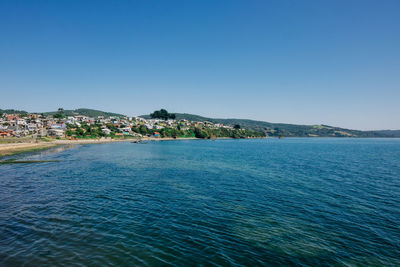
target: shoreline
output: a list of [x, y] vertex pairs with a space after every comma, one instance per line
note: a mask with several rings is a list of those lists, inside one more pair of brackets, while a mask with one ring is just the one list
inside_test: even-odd
[[[0, 158], [2, 157], [31, 152], [44, 150], [55, 147], [64, 145], [87, 144], [95, 144], [117, 142], [124, 142], [136, 140], [137, 139], [125, 139], [121, 140], [115, 139], [82, 139], [78, 140], [54, 140], [46, 142], [44, 141], [22, 142], [19, 142], [0, 144]], [[18, 139], [14, 140], [18, 142]]]
[[[224, 137], [209, 139], [203, 139], [194, 137], [180, 138], [169, 138], [171, 137], [161, 138], [148, 137], [146, 138], [139, 138], [117, 139], [88, 139], [68, 140], [56, 139], [48, 142], [42, 141], [21, 142], [17, 139], [15, 139], [16, 142], [12, 143], [8, 143], [0, 144], [0, 158], [2, 157], [31, 152], [45, 150], [54, 147], [64, 145], [87, 144], [99, 144], [106, 143], [123, 142], [146, 141], [172, 141], [195, 140], [229, 140], [235, 138]], [[248, 139], [265, 139], [263, 138], [245, 138]]]
[[[147, 141], [173, 141], [196, 140], [232, 140], [236, 138], [222, 137], [210, 139], [205, 139], [193, 137], [182, 138], [169, 138], [171, 137], [161, 138], [148, 137], [146, 138], [138, 138], [116, 139], [88, 139], [68, 140], [56, 139], [49, 141], [41, 141], [33, 140], [29, 142], [23, 142], [19, 139], [15, 139], [14, 142], [0, 143], [0, 159], [4, 157], [31, 152], [40, 151], [52, 148], [59, 146], [68, 145], [91, 144], [99, 144], [121, 142]], [[254, 137], [252, 138], [244, 138], [244, 140], [251, 139], [261, 139], [276, 138], [274, 137]], [[285, 137], [285, 139], [290, 138], [317, 138], [315, 137]], [[320, 138], [332, 138], [330, 137], [317, 137]], [[390, 138], [381, 138], [384, 139], [392, 139]], [[359, 138], [362, 139], [369, 139], [367, 138]], [[342, 136], [337, 138], [343, 138]]]
[[18, 143], [4, 144], [0, 144], [0, 158], [2, 157], [31, 152], [39, 151], [44, 150], [55, 147], [58, 145], [50, 142], [41, 142], [39, 143]]
[[[47, 142], [44, 141], [20, 142], [17, 138], [14, 143], [8, 143], [0, 144], [0, 158], [2, 157], [31, 152], [44, 150], [58, 146], [64, 145], [87, 144], [100, 144], [104, 143], [125, 142], [131, 142], [139, 140], [144, 141], [157, 141], [194, 140], [209, 140], [234, 139], [232, 138], [226, 138], [224, 137], [212, 139], [203, 139], [194, 137], [182, 138], [155, 138], [150, 137], [146, 138], [140, 138], [118, 139], [89, 139], [67, 140], [54, 140]], [[254, 138], [248, 138], [251, 139], [256, 139]]]

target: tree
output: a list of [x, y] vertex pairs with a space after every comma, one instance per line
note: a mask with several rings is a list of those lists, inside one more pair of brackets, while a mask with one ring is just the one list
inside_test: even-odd
[[194, 133], [196, 138], [200, 138], [205, 139], [203, 138], [208, 138], [209, 136], [207, 132], [198, 128], [195, 128]]
[[151, 118], [156, 119], [154, 118], [166, 120], [171, 119], [175, 119], [176, 117], [176, 115], [171, 113], [168, 113], [168, 111], [164, 109], [159, 109], [161, 110], [155, 111], [152, 113], [150, 115]]
[[172, 128], [170, 132], [170, 136], [174, 138], [177, 138], [179, 134], [178, 130], [174, 128]]
[[66, 132], [67, 137], [68, 136], [71, 136], [75, 133], [70, 129], [69, 128]]
[[56, 118], [60, 119], [65, 117], [64, 114], [64, 109], [62, 108], [58, 108], [58, 112], [54, 115], [54, 118]]
[[146, 135], [150, 132], [149, 131], [145, 126], [140, 126], [139, 130], [140, 134], [145, 135]]
[[79, 127], [78, 127], [76, 131], [77, 135], [82, 136], [85, 134], [85, 130]]
[[241, 128], [242, 127], [238, 124], [235, 124], [234, 127], [234, 129], [238, 129], [237, 130]]
[[138, 128], [139, 127], [133, 126], [131, 128], [133, 132], [137, 133], [141, 133], [140, 132]]

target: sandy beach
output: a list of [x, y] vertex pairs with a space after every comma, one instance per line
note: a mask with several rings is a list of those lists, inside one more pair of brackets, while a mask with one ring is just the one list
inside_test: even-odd
[[0, 144], [0, 156], [5, 156], [22, 153], [32, 151], [47, 149], [55, 146], [57, 145], [51, 142], [47, 143], [43, 142], [41, 143], [16, 143], [4, 144]]
[[122, 142], [132, 141], [132, 139], [125, 139], [121, 140], [115, 139], [90, 139], [82, 140], [84, 139], [78, 140], [55, 140], [47, 142], [19, 142], [17, 144], [18, 138], [15, 143], [8, 143], [0, 144], [0, 156], [7, 156], [27, 152], [42, 150], [46, 149], [60, 145], [86, 144], [97, 143]]

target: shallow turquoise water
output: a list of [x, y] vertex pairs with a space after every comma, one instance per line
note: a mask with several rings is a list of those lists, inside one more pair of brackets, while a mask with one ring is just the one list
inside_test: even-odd
[[335, 139], [289, 138], [284, 139], [249, 140], [185, 141], [153, 142], [145, 145], [122, 143], [84, 145], [60, 151], [52, 151], [23, 155], [22, 159], [43, 160], [49, 159], [62, 161], [36, 164], [0, 165], [0, 266], [79, 265], [147, 265], [152, 266], [179, 265], [232, 266], [279, 265], [297, 265], [400, 266], [400, 139]]

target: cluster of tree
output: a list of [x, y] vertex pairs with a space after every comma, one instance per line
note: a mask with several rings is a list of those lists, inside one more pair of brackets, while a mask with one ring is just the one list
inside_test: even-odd
[[222, 128], [214, 129], [205, 129], [195, 128], [194, 131], [195, 137], [204, 139], [221, 137], [238, 138], [250, 138], [261, 137], [265, 137], [266, 135], [264, 132], [251, 130], [247, 129], [241, 129], [237, 127], [233, 129]]
[[[68, 136], [74, 136], [78, 138], [87, 137], [94, 138], [103, 137], [107, 136], [102, 130], [102, 125], [98, 124], [93, 125], [89, 125], [85, 123], [83, 123], [80, 128], [74, 125], [67, 125], [68, 129], [66, 132], [67, 137]], [[113, 130], [115, 131], [111, 131], [111, 133], [109, 136], [114, 136], [117, 131], [118, 133], [118, 129]]]
[[[361, 131], [346, 129], [324, 125], [320, 125], [324, 127], [316, 127], [313, 125], [301, 125], [278, 123], [272, 123], [268, 122], [244, 119], [228, 119], [208, 118], [192, 114], [180, 113], [176, 113], [176, 119], [185, 119], [193, 121], [208, 121], [214, 123], [219, 123], [233, 126], [238, 125], [242, 128], [265, 132], [269, 136], [283, 136], [294, 137], [321, 136], [331, 137], [346, 136], [369, 137], [394, 137], [397, 133], [385, 133], [377, 131]], [[397, 136], [399, 136], [398, 132]]]
[[265, 132], [256, 131], [245, 129], [232, 129], [220, 128], [216, 129], [204, 128], [206, 129], [198, 128], [191, 128], [187, 130], [181, 130], [180, 127], [175, 128], [173, 127], [169, 127], [158, 130], [147, 129], [146, 127], [142, 126], [139, 128], [133, 127], [132, 130], [143, 135], [152, 135], [156, 132], [159, 132], [161, 137], [169, 137], [174, 138], [178, 137], [182, 138], [193, 137], [205, 139], [216, 138], [220, 137], [239, 138], [264, 137], [265, 137]]
[[160, 109], [160, 110], [154, 112], [150, 114], [150, 117], [154, 119], [164, 119], [162, 120], [174, 119], [176, 118], [175, 114], [171, 113], [168, 113], [168, 111], [164, 109]]
[[21, 114], [19, 115], [24, 116], [28, 114], [28, 112], [23, 110], [8, 109], [2, 110], [4, 109], [0, 109], [0, 116], [2, 116], [4, 114]]
[[57, 112], [53, 115], [54, 118], [59, 119], [65, 118], [64, 108], [63, 110], [63, 108], [59, 108]]
[[[150, 136], [159, 133], [160, 137], [183, 138], [193, 137], [205, 139], [216, 138], [220, 137], [237, 138], [265, 137], [265, 133], [263, 132], [246, 129], [234, 129], [220, 128], [216, 129], [204, 128], [192, 128], [185, 130], [180, 129], [180, 127], [167, 127], [159, 130], [149, 129], [142, 125], [140, 126], [134, 126], [131, 128], [133, 132], [140, 134], [143, 136]], [[66, 136], [74, 136], [78, 138], [88, 138], [86, 137], [95, 138], [109, 136], [113, 137], [116, 133], [120, 133], [120, 130], [114, 125], [110, 123], [106, 125], [111, 132], [107, 136], [102, 130], [102, 125], [100, 124], [90, 125], [83, 123], [80, 128], [74, 125], [67, 125], [68, 129], [66, 132]]]
[[83, 108], [72, 110], [64, 110], [63, 108], [59, 108], [58, 111], [41, 113], [43, 114], [41, 115], [52, 115], [57, 117], [61, 114], [65, 116], [72, 116], [81, 115], [91, 117], [96, 117], [101, 116], [108, 117], [113, 116], [122, 118], [127, 116], [124, 116], [126, 115], [116, 113], [100, 111], [101, 110], [95, 110], [91, 109]]

